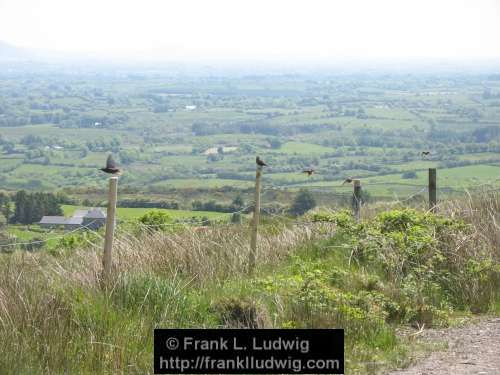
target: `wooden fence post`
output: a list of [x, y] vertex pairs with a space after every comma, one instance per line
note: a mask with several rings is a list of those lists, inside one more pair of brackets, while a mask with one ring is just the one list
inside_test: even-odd
[[358, 179], [354, 179], [353, 182], [354, 189], [353, 190], [352, 204], [353, 214], [355, 218], [356, 222], [360, 223], [359, 222], [361, 217], [361, 205], [362, 201], [361, 190], [361, 181]]
[[262, 166], [257, 165], [256, 173], [255, 188], [255, 194], [254, 201], [255, 201], [253, 217], [252, 222], [251, 237], [249, 258], [248, 263], [248, 273], [251, 274], [253, 273], [255, 266], [256, 257], [257, 251], [257, 245], [258, 227], [260, 215], [260, 190], [261, 182]]
[[431, 212], [436, 212], [437, 198], [437, 176], [436, 169], [434, 168], [429, 168], [428, 171], [428, 181], [429, 203], [429, 208]]
[[103, 258], [103, 268], [102, 279], [105, 285], [106, 285], [109, 279], [111, 273], [112, 259], [112, 250], [114, 233], [115, 225], [115, 216], [117, 197], [117, 189], [118, 177], [114, 176], [109, 179], [109, 184], [108, 201], [106, 222], [105, 235], [104, 249]]

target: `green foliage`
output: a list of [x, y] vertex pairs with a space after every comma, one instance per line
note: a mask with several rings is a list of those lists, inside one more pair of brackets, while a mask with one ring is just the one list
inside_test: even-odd
[[341, 327], [345, 329], [346, 347], [346, 358], [352, 358], [349, 367], [355, 362], [361, 361], [364, 356], [369, 358], [386, 353], [395, 353], [399, 344], [393, 329], [389, 323], [397, 319], [401, 307], [388, 296], [381, 292], [373, 290], [364, 290], [360, 284], [356, 284], [351, 276], [357, 274], [356, 270], [337, 263], [336, 256], [328, 252], [316, 257], [311, 257], [311, 248], [302, 255], [293, 257], [287, 267], [274, 271], [272, 275], [264, 276], [254, 282], [254, 296], [260, 296], [272, 306], [274, 300], [280, 303], [272, 316], [282, 328], [332, 328]]
[[9, 196], [5, 194], [0, 192], [0, 213], [3, 217], [4, 221], [5, 224], [9, 222], [13, 209], [11, 200]]
[[14, 250], [14, 248], [12, 245], [16, 242], [17, 238], [13, 235], [7, 232], [0, 228], [0, 253], [3, 252], [10, 252]]
[[313, 222], [328, 222], [336, 224], [339, 227], [345, 229], [353, 228], [356, 224], [356, 223], [350, 211], [346, 210], [342, 210], [334, 212], [317, 212], [313, 214], [311, 218]]
[[397, 298], [404, 307], [403, 320], [408, 321], [419, 320], [428, 324], [442, 324], [451, 308], [463, 309], [467, 306], [474, 306], [482, 303], [486, 310], [494, 299], [497, 274], [490, 257], [471, 261], [466, 254], [455, 253], [455, 249], [448, 247], [448, 239], [458, 234], [467, 235], [470, 231], [469, 227], [462, 222], [410, 209], [383, 212], [366, 226], [360, 226], [355, 236], [351, 236], [353, 259], [361, 265], [369, 266], [381, 272], [388, 281], [399, 288]]
[[305, 189], [301, 189], [295, 198], [292, 205], [290, 209], [290, 213], [294, 215], [299, 216], [305, 213], [316, 206], [316, 202], [313, 196], [309, 191]]
[[151, 228], [152, 229], [160, 230], [164, 230], [168, 228], [168, 225], [173, 223], [173, 222], [170, 216], [164, 212], [157, 210], [152, 210], [138, 218], [138, 222]]
[[51, 193], [29, 193], [23, 190], [16, 192], [13, 198], [15, 205], [15, 209], [14, 214], [10, 220], [15, 223], [29, 224], [40, 221], [42, 217], [46, 215], [53, 216], [62, 216], [63, 213], [58, 197]]
[[67, 234], [60, 239], [51, 241], [47, 243], [47, 252], [54, 256], [60, 256], [69, 254], [73, 250], [80, 249], [84, 249], [89, 247], [93, 244], [98, 243], [101, 237], [98, 233], [88, 230], [83, 230], [71, 234]]

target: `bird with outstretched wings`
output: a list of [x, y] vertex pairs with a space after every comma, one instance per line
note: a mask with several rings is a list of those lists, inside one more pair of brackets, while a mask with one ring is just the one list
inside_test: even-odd
[[307, 168], [309, 169], [305, 169], [301, 172], [308, 175], [309, 176], [313, 175], [315, 172], [316, 171], [312, 168]]
[[121, 173], [121, 170], [118, 168], [116, 163], [111, 154], [110, 154], [107, 159], [105, 168], [100, 168], [100, 170], [106, 173], [116, 175]]
[[345, 179], [341, 185], [343, 185], [347, 183], [348, 185], [348, 183], [352, 183], [353, 182], [353, 178], [351, 177], [349, 177]]

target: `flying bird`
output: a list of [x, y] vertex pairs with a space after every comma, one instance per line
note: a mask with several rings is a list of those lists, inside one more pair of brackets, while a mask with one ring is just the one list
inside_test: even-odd
[[120, 174], [121, 172], [121, 170], [117, 167], [116, 163], [111, 154], [110, 154], [107, 159], [105, 168], [100, 168], [100, 170], [106, 173], [113, 174]]
[[353, 178], [351, 177], [349, 177], [345, 179], [342, 184], [343, 185], [347, 183], [351, 183], [353, 182]]
[[426, 156], [430, 155], [430, 151], [422, 151], [422, 156]]
[[315, 173], [315, 170], [312, 168], [308, 168], [310, 169], [306, 169], [301, 172], [304, 173], [308, 175], [309, 176], [310, 176]]
[[258, 155], [256, 158], [256, 163], [257, 165], [262, 167], [264, 166], [268, 166]]

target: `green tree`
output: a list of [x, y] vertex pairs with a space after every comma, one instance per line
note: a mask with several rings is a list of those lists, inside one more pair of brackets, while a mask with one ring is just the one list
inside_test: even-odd
[[15, 206], [15, 210], [14, 215], [12, 219], [13, 222], [24, 223], [26, 219], [27, 215], [26, 208], [27, 210], [27, 200], [28, 200], [26, 191], [22, 190], [16, 193], [14, 197]]
[[22, 189], [16, 193], [14, 197], [15, 209], [14, 214], [11, 221], [15, 223], [30, 224], [34, 222], [38, 222], [44, 215], [58, 216], [63, 214], [59, 201], [55, 195], [51, 193], [28, 193]]
[[241, 195], [237, 195], [232, 202], [232, 206], [236, 209], [240, 209], [243, 208], [244, 204], [245, 204], [243, 199]]
[[7, 222], [8, 224], [11, 213], [11, 204], [9, 196], [1, 192], [0, 193], [0, 213], [4, 216], [6, 224]]
[[309, 191], [305, 189], [301, 189], [297, 195], [290, 209], [290, 213], [297, 216], [301, 215], [313, 208], [316, 207], [316, 202], [313, 196]]

